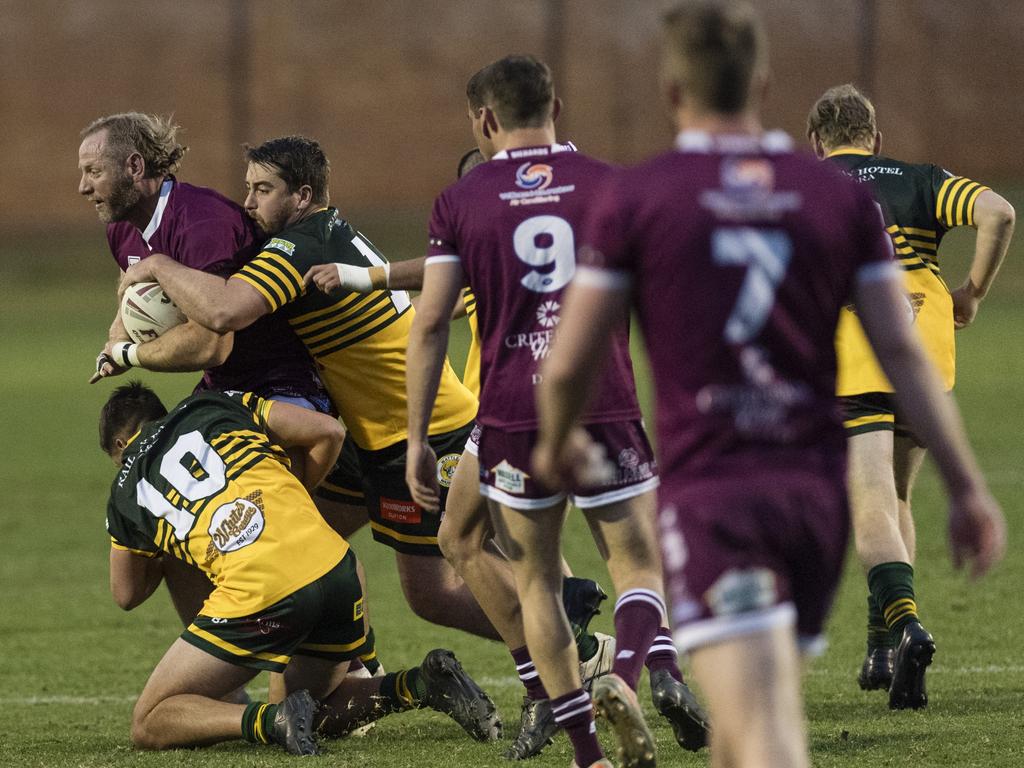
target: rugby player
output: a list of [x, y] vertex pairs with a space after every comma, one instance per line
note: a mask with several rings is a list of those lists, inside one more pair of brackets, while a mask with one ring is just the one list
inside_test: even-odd
[[[578, 766], [606, 765], [595, 735], [590, 698], [582, 688], [576, 649], [560, 600], [562, 579], [560, 541], [568, 497], [533, 480], [528, 463], [536, 425], [533, 388], [559, 317], [561, 294], [575, 267], [574, 231], [610, 167], [577, 152], [572, 144], [556, 144], [554, 122], [560, 109], [548, 67], [529, 56], [508, 56], [475, 73], [467, 85], [468, 111], [477, 145], [488, 161], [446, 190], [436, 199], [431, 219], [424, 282], [408, 353], [409, 450], [406, 479], [418, 504], [438, 510], [442, 497], [434, 468], [437, 456], [428, 441], [430, 414], [444, 367], [451, 313], [466, 283], [476, 297], [481, 350], [479, 427], [467, 450], [478, 455], [481, 493], [488, 498], [505, 561], [497, 560], [478, 575], [481, 589], [491, 573], [490, 590], [506, 585], [505, 603], [519, 604], [524, 645], [512, 651], [519, 669], [540, 677], [527, 686], [533, 698], [549, 698], [555, 721], [569, 733]], [[652, 662], [652, 691], [657, 707], [699, 747], [705, 735], [700, 711], [681, 679], [668, 636], [654, 526], [654, 490], [658, 483], [652, 452], [640, 420], [628, 349], [628, 327], [623, 321], [614, 340], [615, 368], [603, 381], [602, 399], [588, 414], [588, 424], [615, 461], [610, 475], [573, 487], [573, 500], [588, 520], [619, 596], [615, 610], [616, 654], [611, 673], [594, 681], [593, 690], [598, 706], [616, 728], [628, 765], [652, 764], [655, 749], [634, 692], [651, 645], [662, 637], [669, 648]], [[492, 575], [500, 569], [509, 575], [497, 581]]]
[[[431, 651], [420, 666], [374, 678], [348, 678], [349, 661], [374, 649], [360, 568], [348, 543], [325, 523], [308, 493], [335, 464], [344, 436], [343, 427], [330, 416], [244, 392], [203, 392], [186, 399], [169, 414], [152, 391], [136, 382], [117, 389], [103, 407], [100, 420], [100, 445], [118, 468], [107, 510], [107, 529], [111, 537], [110, 582], [115, 601], [127, 611], [147, 600], [162, 579], [161, 559], [179, 558], [201, 569], [216, 584], [201, 610], [156, 666], [134, 708], [131, 741], [143, 750], [198, 746], [241, 737], [256, 743], [277, 743], [293, 754], [317, 754], [316, 734], [342, 735], [359, 725], [395, 711], [428, 706], [450, 715], [477, 739], [489, 738], [493, 706], [448, 650]], [[218, 699], [243, 685], [262, 670], [284, 673], [286, 696], [281, 704], [232, 704]], [[299, 479], [290, 471], [287, 447], [303, 457]]]
[[[164, 253], [180, 263], [220, 276], [230, 275], [256, 254], [263, 236], [241, 207], [213, 190], [178, 181], [174, 176], [187, 150], [176, 138], [180, 127], [160, 116], [129, 112], [98, 118], [83, 130], [79, 151], [80, 193], [93, 203], [101, 221], [105, 223], [110, 251], [122, 273], [154, 252]], [[121, 322], [120, 314], [117, 310], [91, 382], [122, 373], [133, 365], [156, 371], [205, 371], [195, 390], [243, 390], [325, 411], [330, 410], [330, 403], [307, 352], [282, 317], [269, 317], [238, 333], [216, 333], [190, 320], [157, 338], [139, 345], [130, 341]], [[212, 587], [198, 570], [169, 559], [163, 562], [168, 589], [183, 625], [190, 624]]]
[[[332, 296], [306, 289], [302, 277], [314, 264], [339, 262], [379, 267], [387, 263], [366, 237], [355, 231], [329, 203], [329, 162], [314, 140], [294, 136], [274, 139], [247, 150], [246, 209], [269, 237], [260, 253], [229, 279], [191, 269], [163, 255], [153, 255], [130, 269], [124, 281], [157, 280], [187, 317], [219, 333], [245, 328], [269, 313], [285, 317], [315, 360], [326, 387], [357, 449], [349, 462], [343, 459], [324, 483], [350, 505], [366, 504], [374, 539], [394, 549], [402, 590], [413, 612], [429, 621], [493, 639], [500, 637], [464, 583], [442, 556], [437, 544], [438, 515], [426, 513], [413, 502], [405, 483], [405, 353], [414, 311], [406, 292], [383, 290], [364, 295], [348, 291]], [[469, 435], [477, 403], [446, 362], [442, 389], [431, 419], [430, 438], [440, 456], [435, 469], [448, 480]], [[318, 495], [318, 508], [331, 520], [333, 501]]]
[[[1014, 227], [1014, 210], [1004, 198], [982, 185], [935, 165], [906, 163], [880, 155], [882, 140], [871, 101], [850, 84], [831, 88], [811, 107], [806, 130], [817, 157], [830, 160], [855, 180], [865, 183], [880, 206], [903, 273], [908, 307], [923, 346], [939, 372], [944, 390], [952, 390], [955, 373], [954, 329], [969, 326], [994, 279], [1008, 247]], [[862, 689], [888, 689], [890, 708], [920, 708], [928, 704], [924, 676], [935, 649], [934, 641], [919, 621], [914, 584], [915, 534], [910, 493], [927, 450], [907, 427], [893, 399], [892, 386], [880, 368], [853, 308], [846, 306], [841, 313], [836, 343], [838, 358], [837, 392], [841, 398], [848, 441], [848, 479], [855, 546], [869, 585], [867, 651], [857, 679]], [[977, 229], [971, 269], [961, 286], [950, 292], [941, 275], [936, 253], [945, 233], [959, 225]]]
[[[472, 435], [453, 475], [437, 539], [441, 550], [470, 588], [509, 649], [526, 691], [520, 717], [520, 728], [506, 754], [509, 759], [524, 759], [538, 755], [549, 742], [558, 728], [550, 702], [528, 657], [521, 615], [511, 570], [495, 542], [486, 499], [480, 495], [476, 444]], [[573, 577], [567, 563], [563, 562], [563, 604], [575, 637], [584, 688], [589, 688], [595, 678], [611, 671], [615, 650], [613, 636], [588, 632], [588, 626], [606, 595], [595, 581]], [[384, 288], [422, 290], [425, 256], [382, 267], [363, 267], [342, 263], [314, 265], [304, 277], [307, 286], [312, 283], [329, 295], [343, 289], [364, 293]], [[469, 287], [462, 289], [461, 307], [456, 306], [452, 317], [464, 311], [471, 327], [471, 341], [462, 382], [479, 398], [480, 388], [480, 348], [476, 314], [476, 299]], [[458, 178], [487, 160], [478, 148], [461, 157], [457, 174]], [[664, 643], [648, 652], [648, 664], [657, 662], [659, 652], [674, 651], [672, 645]], [[695, 749], [703, 740], [701, 732], [693, 742], [687, 732], [687, 744]]]
[[973, 576], [986, 572], [1004, 553], [1005, 523], [968, 446], [956, 408], [917, 342], [906, 318], [903, 286], [877, 207], [866, 190], [812, 157], [795, 152], [787, 135], [762, 130], [758, 111], [768, 76], [760, 19], [747, 3], [702, 1], [683, 4], [665, 16], [662, 79], [679, 130], [675, 149], [609, 179], [582, 235], [583, 252], [539, 390], [542, 436], [532, 463], [536, 476], [550, 483], [575, 473], [588, 446], [584, 433], [574, 428], [632, 298], [639, 316], [655, 379], [661, 484], [659, 528], [678, 648], [692, 654], [693, 671], [710, 705], [712, 766], [803, 766], [810, 763], [800, 690], [799, 654], [821, 648], [823, 623], [839, 578], [848, 535], [844, 432], [835, 399], [835, 331], [841, 308], [850, 297], [913, 430], [933, 452], [950, 496], [950, 541], [955, 565], [973, 560]]

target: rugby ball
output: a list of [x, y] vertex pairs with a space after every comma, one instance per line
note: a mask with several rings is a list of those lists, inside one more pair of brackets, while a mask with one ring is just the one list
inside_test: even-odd
[[144, 343], [160, 336], [168, 330], [186, 321], [186, 317], [165, 293], [158, 283], [154, 282], [135, 283], [128, 287], [123, 296], [121, 306], [121, 319], [131, 340], [137, 343]]

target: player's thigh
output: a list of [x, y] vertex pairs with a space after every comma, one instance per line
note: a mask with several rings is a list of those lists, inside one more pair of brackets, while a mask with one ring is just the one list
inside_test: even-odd
[[655, 568], [660, 572], [660, 559], [656, 531], [656, 491], [648, 490], [614, 503], [593, 507], [585, 507], [581, 509], [587, 521], [602, 557], [610, 563], [614, 561], [626, 569]]
[[318, 510], [331, 527], [345, 538], [349, 538], [369, 521], [366, 500], [363, 476], [356, 447], [351, 437], [347, 437], [334, 467], [314, 493], [314, 497]]
[[494, 535], [486, 500], [480, 493], [480, 476], [477, 449], [471, 436], [453, 474], [439, 531], [439, 544], [446, 557], [463, 553], [466, 549], [483, 547], [485, 541]]
[[499, 544], [517, 572], [517, 580], [524, 571], [552, 574], [560, 581], [562, 564], [561, 553], [561, 536], [569, 505], [564, 499], [545, 507], [530, 506], [517, 508], [507, 503], [501, 504], [491, 501], [490, 506]]
[[258, 670], [236, 665], [214, 656], [178, 637], [166, 652], [150, 676], [135, 707], [135, 719], [143, 717], [164, 700], [174, 695], [190, 694], [219, 699], [248, 682], [257, 674]]
[[847, 477], [850, 501], [855, 523], [859, 525], [863, 521], [867, 524], [878, 515], [893, 517], [896, 507], [896, 490], [893, 467], [894, 449], [894, 433], [890, 430], [881, 429], [847, 436], [848, 454]]
[[901, 500], [909, 502], [915, 482], [927, 453], [927, 449], [920, 445], [912, 435], [904, 433], [897, 433], [894, 440], [894, 475], [896, 496]]

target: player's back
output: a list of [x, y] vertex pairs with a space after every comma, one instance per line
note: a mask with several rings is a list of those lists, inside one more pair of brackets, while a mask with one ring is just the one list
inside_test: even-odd
[[[475, 297], [481, 350], [480, 371], [481, 392], [478, 422], [512, 431], [536, 428], [537, 421], [533, 389], [540, 379], [539, 371], [559, 322], [563, 292], [575, 273], [577, 240], [582, 223], [597, 192], [612, 168], [575, 150], [571, 143], [511, 150], [500, 153], [445, 191], [437, 200], [431, 221], [428, 261], [459, 258]], [[617, 331], [599, 394], [584, 419], [591, 423], [639, 418], [628, 345], [628, 326]]]
[[607, 189], [588, 235], [603, 251], [595, 256], [606, 268], [627, 270], [637, 282], [636, 301], [656, 380], [660, 457], [664, 476], [690, 476], [749, 461], [763, 464], [765, 451], [796, 457], [822, 452], [842, 456], [844, 438], [834, 398], [836, 364], [833, 339], [840, 307], [849, 300], [857, 269], [874, 260], [887, 263], [891, 253], [878, 212], [868, 195], [831, 168], [807, 155], [791, 152], [789, 138], [777, 133], [758, 137], [682, 134], [678, 149], [621, 174]]
[[266, 416], [275, 404], [250, 393], [203, 392], [186, 399], [161, 420], [145, 425], [124, 450], [123, 465], [112, 486], [107, 525], [115, 545], [145, 554], [165, 552], [207, 572], [218, 588], [203, 609], [207, 615], [229, 617], [252, 614], [329, 571], [344, 555], [349, 545], [322, 520], [308, 494], [288, 469], [288, 456], [266, 434]]

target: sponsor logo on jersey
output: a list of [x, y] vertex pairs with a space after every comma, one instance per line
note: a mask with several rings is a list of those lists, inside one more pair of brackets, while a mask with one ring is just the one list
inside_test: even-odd
[[553, 168], [549, 165], [541, 163], [535, 163], [525, 162], [517, 168], [515, 179], [516, 185], [525, 190], [541, 190], [547, 188], [551, 183], [553, 179]]
[[460, 454], [454, 453], [450, 453], [439, 458], [437, 462], [437, 480], [442, 487], [447, 488], [451, 487], [453, 477], [459, 462]]
[[380, 511], [382, 519], [391, 522], [406, 524], [419, 524], [422, 519], [422, 511], [420, 507], [411, 501], [393, 499], [381, 496], [380, 503]]
[[[257, 491], [244, 498], [238, 498], [217, 508], [212, 515], [208, 531], [211, 541], [211, 546], [221, 553], [234, 552], [252, 544], [258, 539], [264, 530], [265, 524], [261, 491]], [[215, 554], [208, 552], [208, 559], [212, 560]]]
[[273, 238], [263, 247], [266, 249], [274, 249], [283, 252], [289, 256], [293, 255], [296, 246], [293, 242], [279, 238]]
[[719, 218], [740, 221], [753, 218], [761, 219], [765, 218], [776, 219], [788, 212], [798, 210], [802, 204], [802, 196], [797, 192], [774, 189], [775, 175], [771, 161], [761, 158], [727, 156], [722, 160], [719, 171], [721, 188], [704, 190], [698, 198], [702, 207], [712, 210]]
[[778, 595], [775, 573], [766, 568], [752, 568], [743, 570], [731, 569], [722, 574], [705, 593], [705, 600], [712, 613], [716, 616], [729, 616], [767, 609], [777, 603]]
[[503, 459], [500, 463], [492, 467], [490, 471], [494, 479], [494, 486], [498, 489], [508, 493], [521, 494], [525, 492], [525, 480], [530, 477], [528, 474], [510, 464], [507, 460]]
[[537, 313], [538, 323], [545, 328], [553, 328], [559, 323], [560, 319], [559, 310], [560, 312], [560, 304], [556, 301], [551, 300], [543, 302], [538, 308]]

